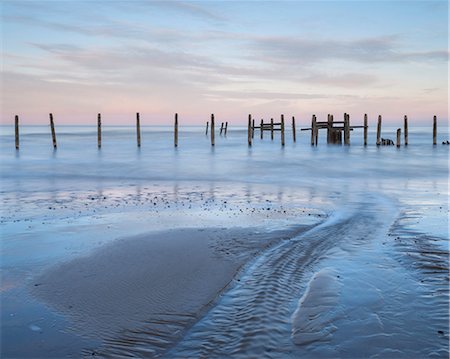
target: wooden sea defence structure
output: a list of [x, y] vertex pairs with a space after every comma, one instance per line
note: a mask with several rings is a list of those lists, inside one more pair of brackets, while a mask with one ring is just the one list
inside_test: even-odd
[[17, 151], [19, 148], [19, 116], [17, 115], [15, 115], [15, 147]]
[[295, 144], [296, 140], [296, 129], [295, 122], [295, 118], [293, 115], [292, 120], [292, 127], [293, 141]]
[[368, 126], [368, 119], [367, 114], [364, 114], [364, 146], [367, 146], [367, 142]]
[[408, 118], [406, 114], [404, 117], [404, 145], [407, 146], [408, 144]]
[[178, 115], [179, 114], [175, 113], [174, 128], [174, 147], [178, 147]]
[[248, 117], [248, 146], [251, 147], [252, 145], [252, 137], [253, 139], [252, 130], [252, 121], [251, 114], [249, 114]]
[[382, 120], [382, 116], [380, 115], [378, 116], [377, 131], [377, 135], [376, 144], [377, 146], [381, 145], [381, 130]]
[[[350, 125], [350, 114], [344, 112], [343, 121], [334, 121], [334, 114], [327, 114], [327, 121], [318, 121], [317, 116], [313, 114], [311, 120], [311, 126], [306, 128], [300, 128], [300, 131], [311, 131], [310, 141], [312, 146], [317, 146], [319, 141], [319, 131], [325, 129], [327, 133], [327, 144], [350, 145], [350, 133], [356, 129], [363, 128], [363, 145], [368, 146], [368, 115], [364, 113], [363, 125]], [[270, 137], [272, 142], [274, 139], [274, 132], [280, 131], [281, 146], [285, 146], [285, 123], [284, 114], [280, 114], [280, 122], [275, 122], [272, 117], [268, 123], [261, 119], [258, 126], [255, 125], [255, 119], [249, 113], [247, 127], [247, 143], [250, 148], [253, 143], [255, 130], [260, 130], [260, 139], [264, 140], [264, 131], [270, 131]], [[394, 146], [401, 147], [401, 128], [397, 128], [395, 142], [390, 138], [381, 138], [382, 116], [378, 114], [376, 134], [376, 146]], [[206, 122], [206, 127], [205, 134], [207, 135], [210, 130], [210, 138], [211, 146], [215, 147], [215, 117], [212, 113], [210, 120]], [[173, 135], [174, 147], [177, 148], [179, 143], [179, 128], [178, 113], [174, 114], [174, 131]], [[102, 144], [102, 128], [101, 113], [97, 114], [97, 145], [100, 150]], [[49, 113], [50, 124], [53, 148], [57, 150], [57, 144], [55, 127], [53, 114]], [[14, 119], [15, 135], [15, 147], [18, 151], [20, 146], [19, 131], [19, 115], [15, 115]], [[403, 130], [404, 146], [408, 146], [409, 142], [408, 131], [408, 116], [404, 114], [403, 121]], [[141, 147], [140, 113], [136, 112], [136, 132], [137, 146]], [[433, 145], [437, 145], [437, 116], [433, 115], [433, 122], [432, 133], [433, 139]], [[296, 118], [292, 115], [291, 129], [292, 127], [292, 140], [294, 144], [297, 140]], [[220, 131], [220, 135], [227, 136], [228, 126], [228, 121], [221, 122]], [[443, 141], [443, 144], [450, 144], [450, 141]]]
[[100, 150], [101, 146], [101, 142], [102, 138], [101, 133], [101, 115], [102, 114], [98, 113], [97, 120], [97, 141], [98, 147]]
[[435, 115], [433, 118], [433, 145], [436, 145], [437, 143], [437, 118]]
[[311, 146], [317, 146], [318, 144], [319, 132], [322, 128], [327, 130], [327, 144], [342, 144], [343, 139], [345, 145], [350, 145], [350, 132], [358, 128], [364, 128], [365, 132], [364, 133], [365, 144], [367, 144], [367, 131], [368, 127], [367, 120], [367, 116], [365, 116], [365, 120], [364, 125], [360, 126], [350, 126], [350, 115], [345, 112], [343, 121], [334, 121], [334, 117], [332, 114], [328, 114], [327, 121], [317, 121], [317, 116], [312, 114], [311, 127], [307, 128], [302, 128], [301, 131], [311, 131]]
[[57, 147], [56, 136], [54, 124], [53, 118], [53, 114], [51, 112], [49, 115], [52, 139], [53, 148], [56, 149]]
[[215, 142], [215, 125], [214, 114], [211, 114], [211, 146], [213, 146], [214, 148]]
[[140, 147], [141, 147], [141, 141], [140, 124], [140, 114], [138, 113], [136, 113], [136, 128], [137, 142], [137, 146]]
[[260, 121], [260, 125], [258, 126], [255, 125], [255, 122], [250, 113], [248, 121], [248, 142], [250, 147], [254, 136], [255, 130], [260, 130], [260, 137], [261, 141], [264, 137], [264, 131], [270, 131], [271, 135], [271, 140], [274, 140], [274, 131], [281, 131], [281, 145], [284, 146], [285, 144], [285, 127], [284, 116], [282, 113], [280, 122], [275, 123], [272, 117], [269, 122], [264, 122], [263, 118]]

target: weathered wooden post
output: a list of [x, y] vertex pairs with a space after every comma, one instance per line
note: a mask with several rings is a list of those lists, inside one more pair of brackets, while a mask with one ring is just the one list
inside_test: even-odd
[[311, 145], [313, 146], [315, 143], [315, 136], [316, 120], [315, 115], [312, 115], [311, 130]]
[[292, 125], [293, 139], [294, 144], [296, 141], [296, 131], [295, 118], [293, 115], [292, 120]]
[[249, 114], [248, 117], [248, 146], [251, 147], [252, 143], [252, 123], [251, 114]]
[[97, 135], [98, 144], [98, 148], [101, 148], [101, 115], [102, 114], [98, 113], [97, 126], [98, 134], [97, 132], [98, 137]]
[[435, 115], [433, 118], [433, 145], [436, 145], [437, 143], [437, 118]]
[[52, 136], [52, 140], [54, 149], [58, 148], [57, 147], [56, 136], [54, 125], [53, 117], [52, 113], [49, 114], [50, 122], [51, 132]]
[[17, 115], [15, 115], [15, 147], [17, 151], [19, 148], [19, 116]]
[[174, 146], [177, 147], [178, 145], [178, 115], [179, 114], [175, 113], [174, 131]]
[[327, 117], [327, 144], [331, 143], [331, 135], [332, 127], [331, 114], [328, 114]]
[[404, 117], [404, 145], [407, 146], [408, 144], [408, 119], [406, 114]]
[[364, 146], [367, 146], [367, 142], [368, 126], [368, 119], [367, 114], [364, 114]]
[[381, 130], [382, 120], [382, 116], [380, 115], [378, 116], [377, 131], [377, 137], [376, 144], [377, 146], [381, 145]]
[[315, 144], [317, 147], [318, 143], [319, 127], [318, 128], [317, 122], [317, 118], [314, 114], [315, 120]]
[[263, 139], [263, 128], [264, 122], [263, 124], [263, 119], [261, 119], [260, 124], [260, 138]]
[[285, 115], [281, 114], [281, 145], [284, 146], [285, 144], [285, 129], [284, 116]]
[[227, 123], [226, 121], [225, 126], [224, 134], [226, 137], [227, 133], [228, 121]]
[[220, 132], [220, 134], [221, 136], [224, 129], [224, 122], [222, 122], [221, 125]]
[[140, 147], [141, 147], [141, 140], [140, 123], [140, 114], [138, 113], [136, 113], [136, 128], [137, 142], [137, 146]]
[[205, 135], [208, 135], [208, 133], [209, 121], [207, 121], [206, 126], [206, 130]]
[[271, 119], [270, 127], [271, 129], [271, 140], [275, 139], [274, 138], [274, 121], [272, 117]]
[[211, 114], [211, 146], [214, 146], [215, 144], [215, 129], [214, 114]]
[[253, 119], [252, 119], [252, 140], [254, 137], [255, 124], [255, 120]]
[[349, 114], [345, 113], [344, 116], [344, 144], [346, 145], [350, 145], [350, 118]]
[[396, 146], [399, 147], [401, 146], [401, 129], [399, 129], [401, 128], [397, 129], [397, 133]]

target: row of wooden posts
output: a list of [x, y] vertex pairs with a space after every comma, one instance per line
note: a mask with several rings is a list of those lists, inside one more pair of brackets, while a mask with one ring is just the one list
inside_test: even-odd
[[[364, 125], [360, 126], [350, 126], [350, 114], [344, 113], [344, 121], [334, 121], [334, 116], [330, 113], [326, 121], [318, 121], [315, 115], [312, 116], [311, 127], [307, 128], [302, 128], [301, 131], [311, 131], [311, 145], [317, 146], [318, 141], [319, 129], [327, 129], [327, 143], [332, 144], [342, 144], [342, 133], [345, 145], [350, 145], [350, 132], [358, 128], [363, 128], [363, 132], [364, 146], [367, 146], [368, 122], [367, 114], [364, 115]], [[284, 115], [281, 115], [281, 121], [275, 123], [272, 117], [270, 123], [266, 123], [261, 119], [259, 126], [255, 126], [255, 121], [250, 113], [248, 116], [248, 146], [252, 146], [256, 128], [260, 130], [260, 138], [263, 139], [263, 131], [270, 131], [272, 141], [274, 138], [274, 132], [277, 131], [281, 132], [281, 145], [285, 146], [285, 126]], [[381, 138], [381, 132], [382, 118], [379, 114], [377, 125], [377, 135], [376, 146], [394, 144], [392, 140]], [[206, 123], [206, 136], [210, 131], [211, 141], [211, 146], [215, 146], [215, 125], [214, 114], [211, 114], [211, 128], [209, 131], [209, 122]], [[97, 117], [97, 140], [98, 148], [101, 148], [102, 139], [101, 124], [101, 114], [99, 113]], [[49, 114], [53, 148], [57, 148], [56, 134], [54, 125], [53, 114]], [[140, 114], [136, 113], [136, 122], [137, 146], [141, 147]], [[18, 151], [19, 148], [19, 116], [15, 115], [15, 146]], [[174, 122], [174, 146], [178, 148], [178, 115], [176, 112]], [[408, 118], [405, 114], [404, 119], [404, 145], [408, 145]], [[435, 115], [433, 118], [433, 145], [437, 145], [437, 119]], [[227, 135], [228, 122], [221, 122], [220, 135]], [[295, 117], [292, 117], [292, 129], [293, 141], [296, 142], [296, 128]], [[401, 142], [401, 128], [397, 129], [396, 145], [400, 148]]]

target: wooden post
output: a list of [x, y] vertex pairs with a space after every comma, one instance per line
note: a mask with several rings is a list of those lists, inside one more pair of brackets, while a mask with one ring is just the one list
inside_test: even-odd
[[381, 132], [382, 116], [380, 115], [378, 116], [377, 133], [377, 137], [376, 144], [377, 146], [381, 145]]
[[51, 112], [49, 115], [50, 119], [50, 123], [52, 138], [53, 146], [55, 150], [57, 148], [56, 135], [54, 125], [53, 116]]
[[99, 112], [98, 115], [97, 126], [98, 134], [97, 138], [98, 140], [98, 148], [101, 148], [101, 115]]
[[311, 130], [311, 145], [313, 146], [315, 143], [315, 134], [316, 124], [316, 120], [315, 115], [312, 115]]
[[292, 125], [293, 139], [294, 144], [296, 141], [296, 131], [295, 118], [293, 115], [292, 120]]
[[396, 142], [396, 146], [399, 147], [401, 146], [401, 129], [399, 129], [401, 128], [397, 129], [397, 135]]
[[215, 129], [214, 114], [211, 114], [211, 146], [214, 146], [215, 138]]
[[285, 144], [285, 127], [284, 120], [284, 116], [282, 113], [281, 118], [281, 145], [284, 146]]
[[345, 113], [344, 116], [344, 144], [346, 145], [350, 145], [350, 118], [349, 114]]
[[261, 119], [260, 124], [260, 138], [263, 139], [263, 119]]
[[137, 142], [137, 146], [140, 147], [141, 147], [141, 140], [140, 123], [140, 114], [138, 113], [136, 113], [136, 128]]
[[329, 113], [327, 116], [327, 142], [328, 144], [332, 142], [331, 138], [332, 124], [331, 116]]
[[252, 140], [254, 137], [254, 131], [255, 125], [255, 121], [253, 118], [252, 123]]
[[367, 114], [364, 114], [364, 146], [367, 146], [367, 142], [368, 126], [368, 119]]
[[315, 136], [314, 141], [315, 139], [315, 143], [316, 147], [318, 145], [318, 141], [319, 129], [317, 125], [317, 118], [314, 114], [315, 120]]
[[205, 135], [208, 135], [208, 131], [209, 123], [207, 120], [206, 126], [206, 130]]
[[404, 145], [407, 146], [408, 144], [408, 119], [406, 114], [404, 117]]
[[228, 121], [227, 123], [226, 121], [225, 126], [224, 134], [226, 137], [227, 133]]
[[17, 115], [15, 115], [15, 147], [17, 151], [19, 148], [19, 116]]
[[270, 122], [271, 130], [271, 140], [275, 139], [274, 138], [274, 121], [272, 117], [271, 120], [271, 124]]
[[222, 122], [221, 125], [220, 132], [220, 134], [221, 136], [224, 128], [224, 122]]
[[251, 147], [252, 143], [252, 125], [251, 114], [249, 114], [248, 117], [248, 146]]
[[437, 143], [437, 118], [435, 115], [433, 118], [433, 145], [436, 145]]
[[175, 117], [174, 130], [174, 146], [177, 147], [178, 145], [178, 115], [179, 114], [175, 113]]

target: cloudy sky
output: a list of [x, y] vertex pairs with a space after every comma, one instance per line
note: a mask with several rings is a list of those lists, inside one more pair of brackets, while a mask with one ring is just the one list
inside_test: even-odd
[[428, 123], [434, 114], [447, 120], [448, 70], [448, 1], [204, 1], [186, 2], [164, 1], [34, 1], [2, 0], [2, 123], [11, 123], [15, 114], [20, 114], [22, 123], [47, 124], [49, 112], [54, 112], [57, 123], [76, 124], [95, 123], [97, 113], [102, 112], [104, 124], [133, 124], [135, 112], [140, 112], [144, 124], [171, 123], [174, 112], [178, 112], [182, 123], [200, 124], [206, 121], [213, 111], [218, 121], [225, 120], [245, 124], [248, 112], [259, 118], [278, 117], [280, 113], [297, 116], [300, 121], [306, 123], [314, 112], [320, 117], [330, 113], [340, 116], [348, 111], [356, 122], [366, 111], [372, 120], [381, 113], [387, 121], [398, 124], [405, 113], [414, 121]]

